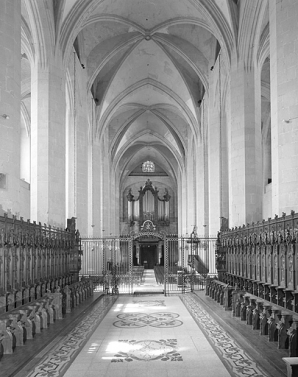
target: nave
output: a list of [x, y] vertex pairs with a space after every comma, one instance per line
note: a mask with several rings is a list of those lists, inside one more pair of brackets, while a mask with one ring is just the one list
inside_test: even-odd
[[114, 296], [95, 293], [95, 303], [83, 311], [77, 319], [73, 319], [74, 327], [70, 330], [61, 332], [52, 343], [35, 355], [27, 366], [17, 373], [16, 377], [60, 376], [71, 377], [93, 377], [97, 376], [108, 377], [166, 376], [205, 377], [252, 376], [277, 377], [286, 376], [284, 364], [281, 359], [284, 351], [278, 350], [281, 354], [274, 362], [267, 362], [272, 356], [269, 345], [261, 357], [257, 347], [262, 347], [262, 343], [252, 345], [253, 339], [245, 338], [240, 322], [233, 328], [233, 337], [229, 331], [229, 322], [235, 321], [230, 312], [226, 312], [202, 292], [194, 294], [166, 296], [159, 294], [120, 295]]

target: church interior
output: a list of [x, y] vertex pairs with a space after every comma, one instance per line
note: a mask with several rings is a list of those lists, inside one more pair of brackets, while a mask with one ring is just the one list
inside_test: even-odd
[[291, 377], [298, 376], [298, 237], [298, 79], [298, 4], [295, 0], [0, 0], [0, 377], [77, 376], [132, 377], [143, 376], [228, 377]]

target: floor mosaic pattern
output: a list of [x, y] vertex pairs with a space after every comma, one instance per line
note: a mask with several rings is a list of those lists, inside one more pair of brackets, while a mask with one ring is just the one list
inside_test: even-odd
[[133, 300], [133, 304], [134, 304], [140, 307], [150, 307], [161, 306], [165, 307], [166, 306], [164, 302], [166, 302], [163, 300]]
[[117, 300], [115, 296], [106, 296], [95, 305], [81, 322], [65, 337], [61, 336], [59, 343], [36, 356], [36, 363], [40, 358], [40, 363], [30, 372], [25, 373], [18, 377], [121, 377], [182, 377], [270, 377], [259, 366], [216, 321], [201, 304], [201, 300], [193, 294], [178, 296], [170, 296], [160, 300], [158, 296], [138, 299], [130, 296], [119, 296]]
[[95, 328], [96, 328], [115, 302], [116, 298], [111, 296], [106, 296], [100, 300], [82, 321], [60, 341], [58, 345], [54, 347], [30, 373], [25, 377], [43, 377], [47, 376], [56, 377], [60, 376], [63, 371], [70, 362], [74, 359], [76, 355]]
[[205, 334], [207, 338], [230, 372], [235, 377], [245, 377], [249, 376], [258, 377], [269, 377], [269, 375], [254, 362], [250, 357], [223, 329], [202, 307], [198, 299], [193, 295], [185, 295], [180, 297], [182, 301], [191, 314], [198, 325]]
[[168, 328], [181, 326], [184, 323], [181, 321], [176, 319], [180, 315], [174, 313], [163, 312], [165, 313], [153, 313], [149, 314], [143, 313], [124, 313], [117, 315], [118, 320], [113, 323], [114, 327], [129, 328], [138, 328], [148, 326], [159, 328]]
[[181, 354], [177, 350], [177, 339], [162, 339], [157, 341], [155, 340], [142, 340], [138, 341], [134, 340], [119, 340], [119, 349], [117, 353], [111, 361], [112, 362], [131, 362], [135, 360], [140, 361], [146, 361], [146, 362], [154, 360], [169, 361], [183, 361]]

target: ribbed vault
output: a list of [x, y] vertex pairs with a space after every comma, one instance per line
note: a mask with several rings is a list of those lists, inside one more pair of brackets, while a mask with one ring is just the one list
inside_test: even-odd
[[[203, 153], [207, 129], [203, 127], [207, 120], [210, 103], [215, 109], [220, 105], [212, 104], [213, 91], [219, 84], [213, 81], [218, 70], [218, 57], [220, 53], [221, 71], [222, 110], [225, 105], [231, 66], [241, 58], [247, 69], [257, 60], [261, 74], [262, 116], [262, 126], [266, 141], [270, 134], [270, 62], [267, 58], [269, 52], [268, 1], [257, 0], [254, 4], [245, 0], [241, 3], [235, 0], [83, 0], [54, 0], [46, 5], [35, 0], [22, 0], [22, 114], [23, 128], [30, 134], [31, 98], [30, 84], [32, 69], [38, 66], [47, 69], [46, 61], [54, 66], [61, 64], [66, 76], [67, 113], [69, 125], [73, 124], [75, 116], [87, 119], [88, 138], [91, 143], [96, 142], [98, 147], [98, 166], [106, 166], [101, 174], [113, 184], [115, 189], [125, 189], [144, 161], [151, 160], [169, 180], [178, 196], [188, 192], [196, 199], [197, 171], [203, 172]], [[77, 89], [81, 91], [80, 98], [88, 98], [86, 105], [79, 99], [82, 114], [76, 113], [74, 103], [78, 103]], [[183, 179], [185, 187], [180, 185]]]
[[[210, 68], [214, 63], [221, 47], [228, 62], [232, 44], [232, 14], [228, 1], [218, 1], [211, 5], [203, 1], [154, 0], [149, 2], [140, 0], [100, 0], [66, 0], [53, 2], [54, 31], [56, 43], [59, 44], [67, 66], [74, 47], [81, 64], [86, 70], [86, 90], [91, 93], [95, 106], [95, 123], [91, 132], [100, 141], [107, 135], [110, 164], [124, 182], [128, 174], [145, 159], [151, 159], [173, 178], [173, 185], [177, 184], [177, 174], [185, 174], [187, 154], [191, 144], [201, 142], [201, 114], [200, 105], [205, 94], [208, 90], [208, 79]], [[27, 25], [35, 10], [24, 0], [23, 14], [25, 34]]]
[[[96, 124], [93, 133], [100, 140], [108, 133], [110, 163], [121, 178], [119, 183], [122, 187], [127, 176], [145, 159], [149, 159], [162, 168], [173, 180], [173, 185], [177, 185], [177, 174], [183, 175], [186, 168], [186, 158], [190, 144], [201, 142], [201, 119], [200, 104], [208, 87], [208, 74], [219, 50], [219, 40], [225, 39], [218, 34], [219, 28], [212, 32], [213, 15], [206, 19], [206, 12], [198, 2], [186, 1], [157, 1], [149, 2], [128, 0], [114, 2], [106, 1], [90, 4], [94, 8], [91, 15], [82, 22], [76, 40], [77, 51], [81, 61], [86, 66], [88, 77], [88, 85], [87, 90], [91, 90], [96, 106]], [[65, 26], [71, 9], [69, 0], [64, 8]]]

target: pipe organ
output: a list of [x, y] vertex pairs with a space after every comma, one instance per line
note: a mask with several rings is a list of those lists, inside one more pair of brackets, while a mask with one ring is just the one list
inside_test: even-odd
[[155, 187], [152, 186], [152, 182], [148, 179], [143, 187], [140, 187], [139, 196], [135, 199], [130, 188], [127, 196], [128, 206], [127, 214], [128, 220], [132, 225], [135, 221], [139, 221], [141, 225], [145, 220], [150, 220], [154, 223], [158, 223], [162, 225], [168, 226], [170, 223], [170, 201], [171, 197], [166, 188], [164, 194], [161, 198], [159, 195], [159, 190]]

